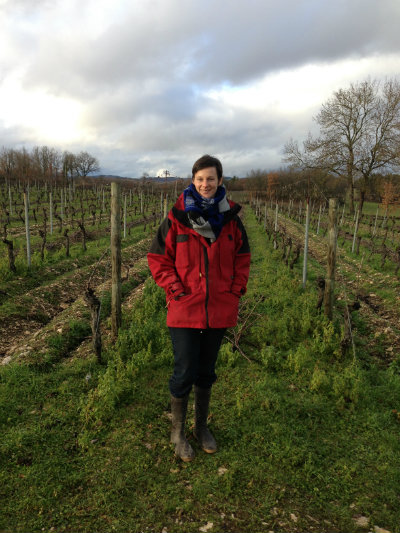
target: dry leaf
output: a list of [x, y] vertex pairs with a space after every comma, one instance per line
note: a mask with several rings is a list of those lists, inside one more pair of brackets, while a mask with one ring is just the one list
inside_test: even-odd
[[199, 528], [199, 531], [204, 532], [206, 532], [213, 528], [213, 522], [209, 522], [204, 526]]
[[367, 517], [363, 516], [357, 516], [359, 517], [354, 517], [354, 520], [357, 526], [362, 527], [367, 527], [369, 524], [369, 520]]

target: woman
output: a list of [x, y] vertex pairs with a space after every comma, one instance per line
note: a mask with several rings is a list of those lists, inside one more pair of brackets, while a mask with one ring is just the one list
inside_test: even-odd
[[175, 445], [175, 453], [185, 462], [193, 460], [195, 453], [185, 437], [185, 421], [189, 395], [193, 385], [195, 397], [195, 420], [194, 435], [205, 452], [214, 453], [217, 449], [216, 441], [206, 425], [212, 384], [216, 381], [215, 366], [218, 353], [226, 328], [236, 326], [239, 300], [246, 291], [250, 264], [250, 252], [245, 229], [238, 215], [241, 207], [226, 198], [221, 161], [206, 154], [195, 162], [192, 171], [192, 183], [183, 192], [159, 228], [148, 255], [149, 266], [156, 283], [165, 290], [168, 310], [167, 321], [172, 341], [174, 356], [174, 370], [169, 382], [171, 397], [172, 425], [171, 440]]

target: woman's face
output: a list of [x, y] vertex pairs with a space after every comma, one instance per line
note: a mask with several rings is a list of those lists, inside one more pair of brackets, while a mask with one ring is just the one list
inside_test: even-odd
[[202, 196], [209, 199], [214, 197], [216, 193], [218, 186], [222, 184], [222, 177], [219, 181], [217, 171], [215, 167], [209, 167], [204, 169], [199, 170], [194, 176], [192, 180], [197, 192]]

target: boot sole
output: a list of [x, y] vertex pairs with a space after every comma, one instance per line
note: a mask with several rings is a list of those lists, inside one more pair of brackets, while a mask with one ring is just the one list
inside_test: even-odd
[[209, 454], [211, 454], [216, 453], [217, 449], [210, 449], [202, 448], [203, 451]]
[[216, 453], [217, 449], [218, 448], [212, 449], [208, 449], [202, 446], [199, 439], [198, 438], [194, 432], [193, 431], [193, 435], [196, 440], [199, 444], [203, 451], [209, 454], [211, 454]]
[[[182, 461], [186, 462], [190, 462], [194, 460], [195, 458], [195, 454], [192, 456], [184, 457], [180, 456], [177, 452], [174, 452], [174, 454], [175, 456], [180, 458]], [[170, 440], [171, 444], [177, 445], [176, 444], [173, 440]]]
[[[194, 460], [194, 456], [193, 458], [189, 457], [180, 457], [181, 460], [186, 463], [188, 462], [192, 462]], [[177, 457], [179, 457], [178, 455]]]

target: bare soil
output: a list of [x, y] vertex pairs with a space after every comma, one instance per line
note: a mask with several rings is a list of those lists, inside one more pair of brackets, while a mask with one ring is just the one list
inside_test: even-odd
[[[111, 268], [110, 259], [108, 255], [96, 265], [88, 267], [79, 268], [44, 286], [38, 287], [16, 297], [14, 303], [21, 307], [26, 306], [20, 317], [8, 317], [0, 321], [0, 354], [7, 362], [11, 356], [25, 354], [44, 348], [46, 338], [55, 332], [61, 332], [70, 320], [79, 320], [86, 308], [82, 297], [90, 277], [90, 286], [95, 289], [96, 294], [100, 296], [111, 288]], [[146, 257], [151, 238], [149, 237], [123, 250], [122, 269], [122, 274], [128, 280], [147, 266]], [[98, 266], [102, 266], [101, 273]]]

